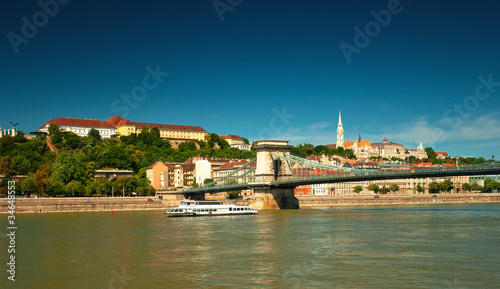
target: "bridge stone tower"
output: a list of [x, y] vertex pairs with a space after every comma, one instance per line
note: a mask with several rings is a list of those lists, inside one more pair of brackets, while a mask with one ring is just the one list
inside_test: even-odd
[[287, 165], [282, 165], [281, 161], [274, 158], [270, 155], [271, 152], [276, 154], [283, 155], [290, 152], [292, 146], [288, 144], [288, 141], [278, 140], [258, 140], [254, 146], [257, 153], [257, 165], [255, 175], [256, 179], [263, 180], [267, 183], [278, 178], [281, 178], [291, 176], [291, 171]]
[[254, 147], [257, 153], [257, 163], [255, 175], [256, 181], [262, 183], [262, 188], [254, 189], [254, 196], [251, 202], [252, 206], [258, 209], [299, 209], [299, 204], [297, 199], [294, 195], [294, 187], [274, 187], [270, 185], [271, 181], [291, 176], [291, 172], [288, 164], [284, 163], [280, 160], [270, 155], [271, 152], [276, 154], [283, 155], [290, 152], [292, 146], [288, 144], [288, 141], [278, 140], [260, 140], [255, 143]]

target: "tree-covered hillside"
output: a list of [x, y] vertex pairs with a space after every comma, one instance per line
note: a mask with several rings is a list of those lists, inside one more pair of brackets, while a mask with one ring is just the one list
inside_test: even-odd
[[[0, 174], [7, 176], [2, 183], [2, 193], [6, 193], [6, 187], [3, 183], [12, 175], [24, 175], [28, 176], [18, 182], [18, 192], [29, 195], [36, 194], [51, 196], [63, 195], [70, 196], [86, 196], [110, 194], [112, 186], [115, 192], [125, 189], [127, 193], [136, 192], [140, 194], [152, 194], [153, 190], [146, 178], [146, 168], [157, 161], [174, 162], [185, 162], [189, 157], [198, 156], [219, 158], [248, 159], [255, 157], [255, 152], [244, 151], [234, 148], [230, 148], [226, 141], [222, 139], [216, 134], [207, 135], [206, 141], [201, 141], [197, 144], [193, 141], [179, 144], [178, 149], [174, 149], [168, 140], [161, 140], [158, 128], [144, 129], [138, 135], [134, 134], [116, 139], [101, 139], [97, 130], [90, 130], [88, 137], [81, 137], [71, 132], [61, 132], [57, 125], [50, 125], [49, 130], [49, 144], [44, 136], [38, 136], [29, 141], [21, 131], [14, 137], [5, 134], [0, 140]], [[105, 179], [94, 179], [94, 172], [99, 169], [118, 169], [134, 171], [134, 177], [121, 179], [112, 182]]]

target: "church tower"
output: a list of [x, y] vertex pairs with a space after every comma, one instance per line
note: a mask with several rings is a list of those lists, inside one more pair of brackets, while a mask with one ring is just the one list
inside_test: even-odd
[[341, 113], [339, 110], [339, 121], [337, 131], [337, 141], [336, 146], [337, 148], [342, 147], [343, 147], [344, 141], [344, 131], [341, 120]]

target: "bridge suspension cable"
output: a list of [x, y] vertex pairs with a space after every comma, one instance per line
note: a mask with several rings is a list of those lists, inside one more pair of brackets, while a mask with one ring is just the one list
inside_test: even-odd
[[296, 156], [289, 154], [281, 155], [274, 153], [270, 152], [271, 156], [279, 158], [288, 162], [291, 162], [298, 163], [304, 166], [309, 167], [321, 169], [333, 170], [337, 170], [350, 172], [357, 173], [362, 173], [364, 174], [370, 171], [370, 170], [359, 169], [349, 168], [344, 167], [325, 164], [320, 162], [306, 159]]
[[[244, 170], [251, 165], [257, 161], [256, 157], [246, 164], [235, 170], [231, 173], [224, 177], [219, 179], [200, 187], [201, 188], [211, 187], [216, 186], [221, 186], [233, 181], [235, 181], [243, 177], [256, 170], [256, 168], [252, 168], [243, 174], [241, 175], [236, 175], [240, 172]], [[220, 183], [222, 184], [217, 184]]]

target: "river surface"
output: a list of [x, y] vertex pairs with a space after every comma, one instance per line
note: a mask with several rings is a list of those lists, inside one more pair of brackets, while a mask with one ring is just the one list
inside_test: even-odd
[[[1, 271], [0, 288], [256, 288], [500, 288], [500, 204], [468, 204], [464, 205], [443, 205], [347, 207], [277, 211], [265, 210], [254, 216], [233, 216], [182, 218], [167, 218], [162, 211], [93, 212], [83, 213], [17, 214], [16, 251], [16, 282], [7, 280], [7, 264]], [[1, 264], [8, 262], [6, 229], [7, 215], [3, 214], [0, 218], [4, 218], [0, 247]]]

